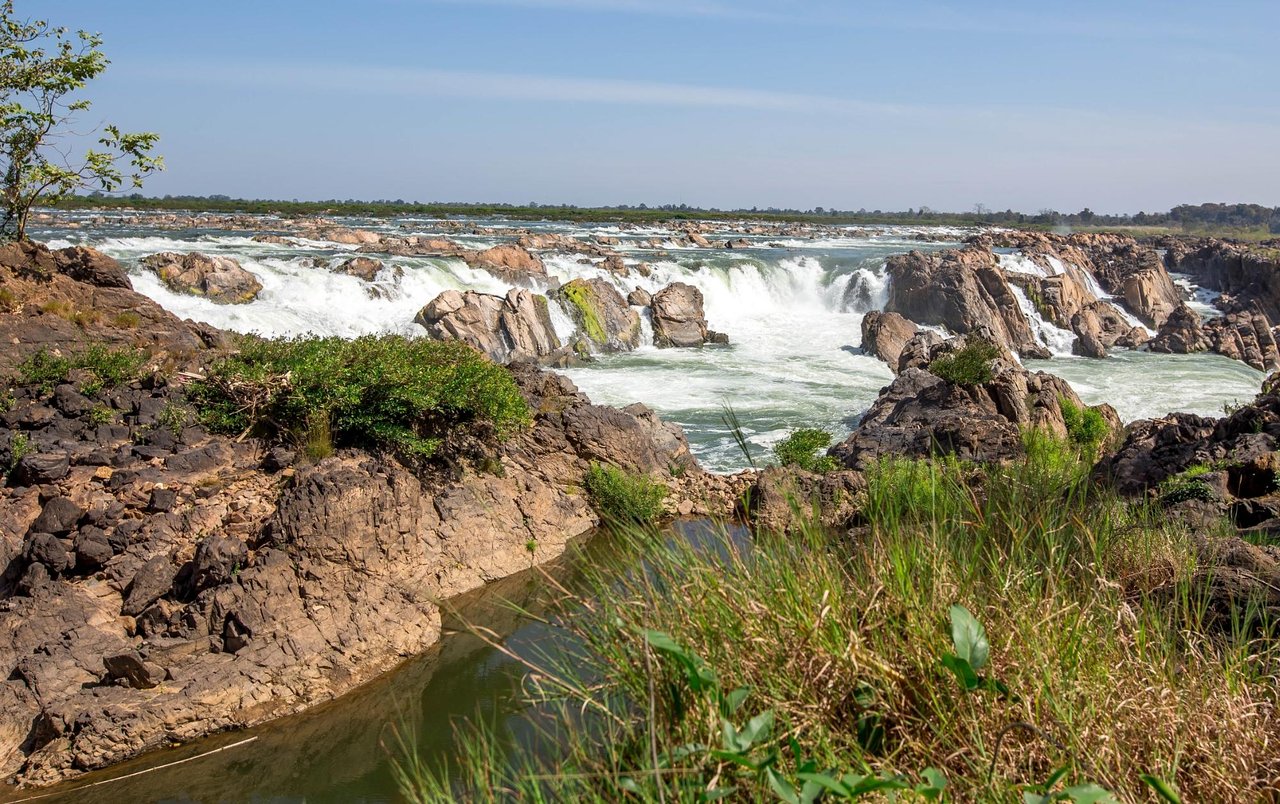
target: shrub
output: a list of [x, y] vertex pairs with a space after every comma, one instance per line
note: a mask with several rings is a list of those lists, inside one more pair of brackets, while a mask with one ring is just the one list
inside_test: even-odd
[[1058, 400], [1070, 442], [1090, 452], [1095, 451], [1109, 435], [1109, 427], [1104, 417], [1096, 408], [1080, 407], [1065, 397]]
[[[323, 443], [388, 450], [410, 464], [419, 464], [434, 455], [445, 435], [460, 427], [505, 437], [530, 421], [530, 412], [510, 373], [462, 343], [406, 339], [400, 336], [366, 337], [349, 340], [339, 338], [243, 339], [238, 353], [213, 365], [206, 378], [191, 384], [187, 394], [205, 426], [222, 433], [256, 432], [269, 439], [289, 439], [311, 451], [324, 451]], [[328, 439], [321, 431], [322, 424], [328, 426]]]
[[657, 520], [662, 512], [662, 502], [666, 494], [666, 488], [643, 475], [631, 475], [616, 467], [592, 464], [586, 476], [586, 486], [596, 510], [606, 522], [618, 524], [644, 524]]
[[19, 380], [26, 385], [37, 385], [47, 392], [55, 385], [68, 381], [73, 370], [83, 372], [85, 376], [80, 387], [82, 393], [91, 396], [101, 391], [138, 378], [148, 355], [129, 349], [113, 349], [101, 344], [95, 344], [78, 354], [67, 357], [55, 355], [42, 349], [17, 366]]
[[933, 360], [928, 367], [930, 372], [951, 383], [961, 385], [981, 385], [989, 382], [995, 377], [990, 363], [1000, 355], [1000, 350], [995, 344], [983, 339], [973, 338], [962, 348]]
[[810, 472], [825, 472], [837, 469], [840, 464], [835, 458], [819, 453], [829, 447], [833, 439], [832, 434], [823, 430], [810, 428], [803, 428], [792, 431], [788, 436], [773, 447], [774, 456], [782, 466], [796, 466]]

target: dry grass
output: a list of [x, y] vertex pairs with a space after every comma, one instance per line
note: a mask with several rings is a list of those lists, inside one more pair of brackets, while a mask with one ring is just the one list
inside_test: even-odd
[[[1238, 611], [1234, 629], [1212, 617], [1191, 533], [1158, 514], [1089, 489], [1084, 466], [1061, 445], [1039, 439], [1026, 463], [1003, 470], [948, 465], [886, 464], [871, 474], [865, 526], [853, 536], [830, 536], [813, 529], [791, 539], [763, 533], [747, 544], [726, 532], [699, 544], [629, 532], [630, 557], [597, 568], [589, 593], [574, 596], [560, 619], [569, 645], [531, 658], [527, 691], [563, 730], [542, 755], [501, 753], [483, 728], [469, 737], [461, 775], [408, 763], [405, 794], [429, 801], [447, 795], [480, 798], [695, 801], [709, 789], [735, 786], [734, 800], [779, 800], [769, 774], [796, 781], [804, 761], [838, 772], [897, 774], [914, 784], [930, 766], [942, 770], [954, 800], [1012, 801], [1065, 765], [1064, 784], [1097, 783], [1124, 800], [1150, 800], [1142, 773], [1174, 781], [1186, 801], [1259, 801], [1280, 793], [1280, 718], [1276, 717], [1277, 663], [1268, 622], [1255, 611]], [[673, 656], [652, 649], [645, 631], [659, 629], [714, 671], [717, 690], [750, 689], [742, 709], [726, 718], [739, 727], [752, 715], [772, 711], [777, 727], [750, 761], [772, 758], [771, 771], [748, 769], [721, 750], [724, 710], [720, 692], [697, 692]], [[951, 604], [965, 605], [984, 624], [992, 646], [988, 674], [1009, 691], [964, 691], [939, 660], [953, 648], [946, 624]]]

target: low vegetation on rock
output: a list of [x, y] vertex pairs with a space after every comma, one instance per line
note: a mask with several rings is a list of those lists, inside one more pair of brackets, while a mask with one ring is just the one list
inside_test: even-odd
[[837, 460], [825, 454], [825, 450], [830, 446], [833, 440], [833, 435], [827, 431], [811, 428], [802, 428], [793, 431], [785, 438], [772, 447], [774, 455], [780, 466], [795, 466], [810, 472], [822, 472], [831, 471], [841, 466]]
[[615, 525], [635, 525], [655, 522], [662, 515], [662, 504], [667, 489], [646, 476], [631, 474], [617, 467], [593, 464], [586, 475], [585, 482], [594, 507], [605, 522]]
[[102, 344], [92, 344], [82, 351], [71, 355], [61, 355], [46, 351], [37, 352], [18, 366], [17, 379], [24, 385], [38, 386], [47, 393], [56, 385], [75, 379], [81, 393], [91, 397], [102, 390], [137, 378], [146, 362], [147, 355], [131, 349], [114, 349]]
[[951, 383], [959, 385], [982, 385], [990, 382], [994, 376], [991, 363], [1000, 356], [1000, 349], [994, 344], [983, 339], [973, 338], [962, 348], [934, 359], [928, 366], [930, 372]]
[[528, 407], [510, 373], [462, 343], [366, 336], [352, 340], [332, 338], [267, 339], [246, 336], [236, 353], [216, 363], [205, 378], [192, 383], [187, 394], [206, 426], [223, 433], [255, 432], [275, 440], [290, 441], [306, 447], [309, 454], [323, 457], [329, 439], [333, 446], [360, 446], [390, 451], [413, 466], [431, 457], [451, 430], [469, 427], [481, 435], [506, 436], [531, 421]]
[[400, 765], [402, 789], [409, 800], [492, 799], [612, 801], [845, 800], [902, 792], [928, 799], [1003, 801], [1221, 800], [1225, 792], [1277, 778], [1274, 674], [1280, 667], [1269, 611], [1216, 581], [1206, 536], [1143, 502], [1130, 502], [1095, 486], [1077, 443], [1028, 432], [1026, 457], [1007, 465], [885, 458], [867, 473], [866, 500], [855, 539], [814, 526], [745, 541], [730, 528], [693, 542], [626, 529], [627, 552], [591, 570], [586, 590], [566, 602], [559, 621], [570, 650], [550, 646], [529, 660], [528, 692], [539, 722], [558, 740], [554, 750], [514, 751], [483, 725], [464, 733], [462, 759], [448, 773], [405, 756]]

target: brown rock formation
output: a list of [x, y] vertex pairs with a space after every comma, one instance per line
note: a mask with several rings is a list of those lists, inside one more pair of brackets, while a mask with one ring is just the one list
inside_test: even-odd
[[655, 345], [661, 347], [684, 347], [699, 346], [710, 341], [710, 334], [704, 312], [702, 292], [693, 286], [676, 281], [654, 294], [651, 300], [651, 308]]
[[866, 313], [861, 326], [863, 351], [884, 361], [896, 373], [899, 359], [904, 347], [919, 331], [918, 326], [895, 312], [883, 313], [876, 311]]
[[609, 281], [598, 279], [574, 279], [552, 292], [552, 298], [559, 302], [578, 326], [582, 348], [589, 351], [595, 350], [607, 352], [628, 351], [635, 349], [640, 343], [640, 314], [628, 305], [627, 301]]
[[546, 269], [541, 260], [522, 247], [512, 244], [504, 244], [479, 252], [464, 252], [460, 255], [470, 266], [485, 270], [507, 281], [526, 281], [531, 278], [546, 278]]
[[[962, 459], [987, 462], [1015, 459], [1023, 454], [1022, 431], [1028, 427], [1043, 428], [1060, 437], [1067, 436], [1060, 404], [1063, 399], [1083, 407], [1077, 395], [1064, 380], [1043, 372], [1030, 373], [1008, 357], [997, 358], [993, 366], [994, 379], [984, 385], [957, 385], [937, 377], [925, 367], [940, 356], [964, 346], [967, 338], [959, 337], [920, 351], [910, 342], [903, 355], [919, 353], [918, 362], [902, 360], [896, 380], [881, 393], [848, 439], [832, 448], [831, 454], [853, 469], [865, 469], [882, 455], [928, 456], [953, 454]], [[1115, 430], [1121, 425], [1114, 410], [1104, 405], [1099, 408]]]
[[253, 301], [262, 287], [261, 282], [232, 258], [219, 256], [212, 257], [199, 253], [177, 254], [170, 251], [146, 256], [142, 261], [142, 265], [156, 273], [169, 288], [177, 292], [204, 297], [218, 304], [241, 304]]
[[562, 346], [550, 320], [546, 298], [524, 289], [513, 289], [502, 297], [471, 291], [448, 290], [442, 293], [425, 306], [414, 320], [428, 331], [430, 336], [439, 340], [461, 340], [486, 354], [496, 362], [505, 363], [518, 359], [541, 359], [556, 354]]

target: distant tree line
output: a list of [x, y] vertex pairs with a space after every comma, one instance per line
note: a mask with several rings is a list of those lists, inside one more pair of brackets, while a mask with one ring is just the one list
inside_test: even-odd
[[93, 193], [61, 199], [56, 206], [67, 210], [86, 208], [255, 213], [284, 215], [339, 215], [381, 217], [398, 215], [503, 217], [582, 221], [653, 221], [754, 218], [774, 221], [884, 224], [925, 223], [963, 225], [985, 224], [1030, 227], [1163, 227], [1190, 230], [1263, 230], [1280, 235], [1280, 209], [1253, 204], [1219, 204], [1180, 205], [1166, 212], [1139, 212], [1135, 214], [1101, 214], [1086, 208], [1071, 214], [1045, 208], [1033, 214], [1007, 209], [999, 212], [978, 204], [969, 212], [944, 212], [923, 206], [902, 211], [871, 209], [845, 210], [821, 207], [807, 209], [759, 207], [733, 209], [701, 208], [682, 203], [651, 206], [644, 204], [589, 207], [531, 202], [527, 204], [458, 202], [427, 202], [381, 199], [377, 200], [333, 199], [319, 201], [236, 199], [225, 195], [148, 197], [138, 194], [120, 196]]

